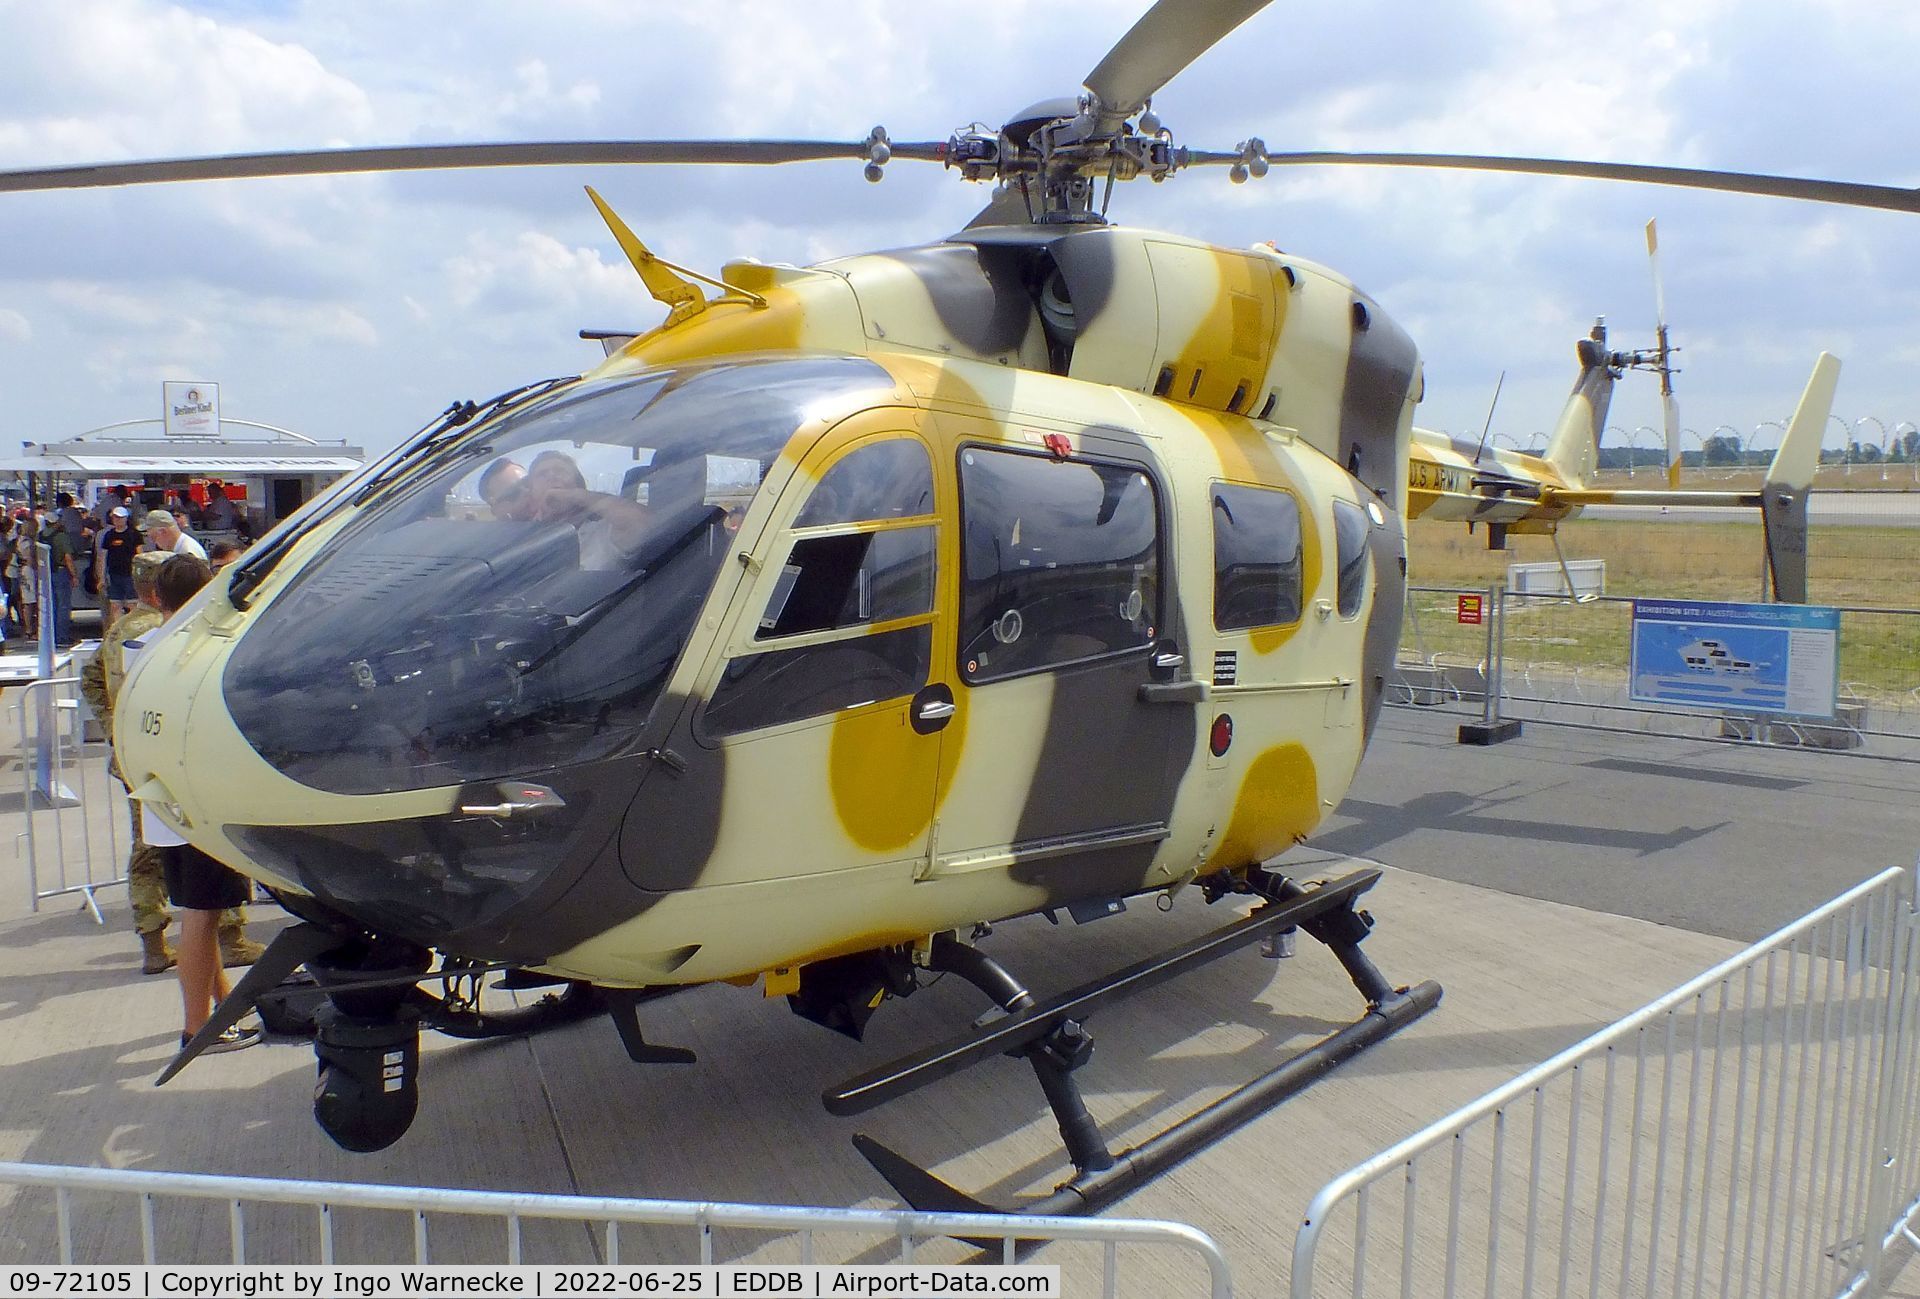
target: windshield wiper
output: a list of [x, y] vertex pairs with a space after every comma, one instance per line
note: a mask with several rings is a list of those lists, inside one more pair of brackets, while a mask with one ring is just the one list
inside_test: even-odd
[[383, 463], [380, 471], [363, 483], [350, 502], [356, 506], [365, 505], [388, 490], [419, 476], [439, 461], [436, 453], [466, 437], [467, 425], [493, 417], [578, 379], [576, 374], [537, 381], [502, 393], [482, 403], [456, 402], [429, 431], [413, 440], [399, 459]]
[[246, 560], [236, 566], [228, 586], [228, 601], [241, 612], [250, 608], [250, 595], [301, 537], [323, 518], [331, 514], [338, 497], [356, 482], [360, 484], [348, 504], [362, 506], [399, 479], [398, 471], [418, 457], [456, 439], [456, 432], [479, 418], [496, 414], [578, 378], [569, 374], [523, 385], [480, 403], [455, 401], [435, 420], [358, 475], [350, 475], [312, 499], [281, 523]]

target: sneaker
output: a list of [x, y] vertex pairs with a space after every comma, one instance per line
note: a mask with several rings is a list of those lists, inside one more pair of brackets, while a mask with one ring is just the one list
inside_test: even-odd
[[[257, 1044], [261, 1038], [261, 1031], [255, 1027], [232, 1026], [227, 1029], [203, 1048], [202, 1054], [215, 1054], [240, 1050]], [[190, 1039], [189, 1035], [181, 1034], [181, 1047], [185, 1047]]]

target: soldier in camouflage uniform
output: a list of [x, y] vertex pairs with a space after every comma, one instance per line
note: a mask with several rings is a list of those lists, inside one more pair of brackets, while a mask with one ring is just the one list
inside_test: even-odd
[[[169, 553], [141, 553], [134, 558], [133, 575], [139, 601], [131, 612], [115, 620], [100, 649], [81, 671], [81, 691], [103, 724], [111, 741], [113, 704], [124, 678], [124, 644], [161, 625], [166, 617], [153, 602], [155, 578]], [[163, 973], [175, 964], [174, 954], [164, 935], [170, 920], [160, 851], [143, 842], [137, 808], [129, 801], [132, 844], [128, 868], [129, 894], [136, 928], [144, 947], [144, 974]], [[222, 914], [219, 934], [223, 965], [231, 967], [252, 963], [264, 948], [244, 936], [245, 912], [236, 907]], [[121, 778], [116, 761], [112, 767], [116, 778]]]

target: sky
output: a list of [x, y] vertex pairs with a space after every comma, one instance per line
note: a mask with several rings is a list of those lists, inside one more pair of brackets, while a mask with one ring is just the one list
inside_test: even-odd
[[[0, 196], [0, 446], [64, 438], [112, 422], [158, 416], [163, 379], [219, 382], [224, 414], [383, 450], [449, 405], [594, 364], [580, 328], [645, 329], [662, 319], [581, 191], [591, 182], [660, 256], [712, 273], [735, 256], [797, 263], [936, 240], [963, 226], [989, 193], [931, 165], [895, 162], [875, 186], [848, 160], [770, 168], [555, 168], [228, 182]], [[765, 137], [859, 140], [878, 122], [897, 140], [938, 140], [971, 121], [1002, 122], [1035, 100], [1068, 95], [1145, 8], [1147, 0], [912, 0], [650, 2], [350, 0], [0, 0], [0, 168], [306, 147], [498, 140]], [[1524, 446], [1551, 425], [1575, 374], [1574, 343], [1603, 314], [1616, 347], [1651, 346], [1655, 313], [1642, 227], [1657, 217], [1685, 446], [1716, 433], [1771, 447], [1821, 348], [1844, 361], [1828, 442], [1873, 441], [1920, 421], [1920, 216], [1603, 182], [1403, 170], [1282, 168], [1241, 187], [1212, 167], [1116, 192], [1116, 219], [1238, 247], [1265, 241], [1348, 274], [1416, 338], [1427, 369], [1420, 425], [1478, 437], [1502, 374], [1493, 443]], [[1913, 0], [1453, 0], [1447, 3], [1272, 4], [1168, 84], [1154, 103], [1179, 144], [1226, 149], [1255, 134], [1272, 148], [1535, 154], [1920, 185], [1920, 100], [1909, 88], [1920, 18]], [[1635, 374], [1618, 387], [1607, 442], [1650, 446], [1660, 419], [1656, 381]]]

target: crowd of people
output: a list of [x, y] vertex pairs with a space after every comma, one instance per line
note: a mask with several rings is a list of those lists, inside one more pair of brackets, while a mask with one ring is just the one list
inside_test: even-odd
[[[72, 612], [78, 595], [97, 598], [102, 612], [102, 634], [137, 605], [132, 559], [143, 552], [195, 555], [218, 571], [217, 557], [190, 530], [227, 535], [213, 541], [212, 548], [234, 557], [247, 540], [247, 518], [217, 479], [207, 483], [204, 503], [176, 492], [166, 492], [164, 508], [146, 509], [131, 488], [108, 488], [92, 509], [80, 507], [70, 492], [58, 492], [51, 507], [18, 505], [0, 515], [0, 602], [4, 603], [4, 634], [10, 638], [37, 638], [43, 618], [50, 619], [56, 644], [64, 647], [76, 641]], [[46, 547], [47, 581], [43, 583], [41, 548]], [[41, 609], [43, 585], [51, 596], [48, 609]]]
[[[226, 523], [231, 534], [240, 516], [221, 491], [204, 511], [140, 508], [130, 492], [109, 492], [93, 512], [78, 507], [70, 493], [60, 492], [50, 508], [20, 507], [0, 514], [0, 577], [9, 635], [36, 636], [42, 615], [52, 619], [57, 642], [73, 642], [72, 605], [76, 589], [98, 593], [102, 614], [102, 646], [80, 669], [80, 689], [111, 740], [114, 706], [132, 660], [168, 630], [168, 619], [222, 568], [239, 558], [243, 547], [229, 536], [197, 540], [187, 527]], [[245, 878], [180, 840], [161, 820], [131, 802], [132, 824], [128, 878], [133, 926], [140, 940], [145, 974], [178, 971], [183, 1007], [182, 1044], [203, 1025], [228, 988], [224, 969], [251, 964], [265, 949], [247, 936], [245, 909], [252, 890]], [[209, 1049], [219, 1051], [251, 1045], [259, 1030], [237, 1027], [221, 1035]], [[50, 609], [40, 609], [41, 563], [50, 564]], [[177, 909], [179, 943], [168, 942], [167, 930], [176, 918]], [[117, 760], [110, 768], [124, 782]]]

